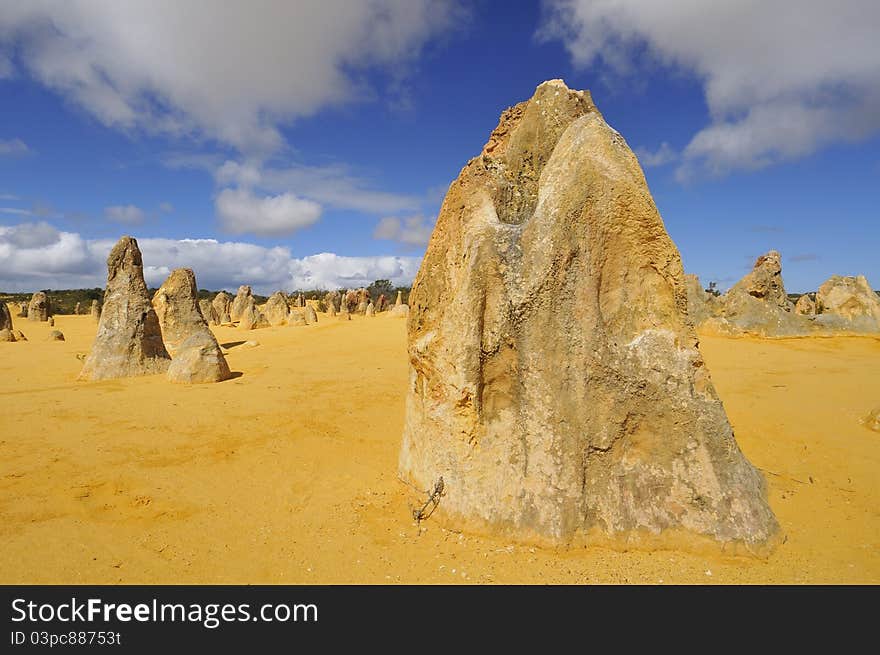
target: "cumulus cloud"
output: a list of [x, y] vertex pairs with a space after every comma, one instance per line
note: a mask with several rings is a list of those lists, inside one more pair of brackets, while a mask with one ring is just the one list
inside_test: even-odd
[[[295, 259], [285, 247], [266, 247], [244, 242], [223, 242], [212, 239], [182, 239], [144, 238], [138, 240], [143, 256], [146, 282], [153, 287], [159, 286], [174, 268], [188, 267], [194, 270], [200, 288], [236, 290], [240, 284], [251, 284], [258, 293], [267, 294], [279, 289], [290, 290], [314, 288], [348, 288], [367, 285], [377, 279], [390, 279], [393, 283], [402, 285], [411, 283], [419, 267], [420, 258], [388, 256], [364, 257], [346, 257], [325, 253]], [[0, 227], [0, 291], [30, 291], [47, 288], [88, 288], [105, 286], [106, 278], [106, 258], [115, 241], [111, 239], [88, 240], [75, 233], [60, 231], [46, 222]]]
[[[419, 207], [420, 199], [414, 196], [384, 192], [369, 188], [367, 181], [352, 175], [344, 165], [318, 166], [291, 165], [286, 167], [270, 166], [255, 160], [227, 161], [212, 170], [217, 186], [229, 186], [219, 193], [215, 204], [223, 229], [233, 233], [249, 232], [262, 235], [276, 236], [289, 233], [317, 221], [324, 207], [370, 213], [380, 213], [413, 209]], [[191, 166], [202, 168], [206, 162], [197, 160]], [[257, 194], [270, 194], [261, 197]]]
[[321, 215], [322, 209], [320, 205], [312, 201], [300, 198], [291, 193], [285, 193], [274, 196], [258, 196], [247, 189], [223, 189], [216, 198], [215, 205], [222, 229], [229, 233], [236, 234], [249, 233], [262, 236], [277, 236], [288, 235], [317, 221]]
[[176, 135], [189, 134], [211, 138], [248, 152], [269, 152], [284, 144], [279, 123], [312, 114], [326, 106], [372, 97], [359, 72], [368, 66], [385, 72], [393, 89], [429, 40], [455, 26], [459, 10], [452, 0], [374, 0], [365, 3], [346, 0], [300, 0], [296, 2], [224, 3], [221, 9], [214, 0], [159, 0], [118, 2], [114, 0], [31, 0], [27, 2], [4, 2], [0, 18], [0, 76], [9, 75], [13, 64], [95, 116], [104, 125]]
[[6, 140], [0, 140], [0, 156], [20, 156], [28, 154], [31, 152], [29, 146], [17, 137], [16, 139]]
[[[95, 264], [105, 259], [112, 244], [106, 248], [99, 242], [90, 242], [83, 239], [78, 234], [60, 231], [45, 223], [28, 223], [14, 226], [0, 226], [0, 287], [9, 291], [23, 290], [27, 291], [61, 286], [65, 288], [94, 287], [103, 284]], [[63, 280], [62, 285], [55, 284]]]
[[392, 240], [411, 246], [426, 246], [433, 230], [433, 221], [426, 219], [420, 214], [404, 218], [392, 217], [381, 218], [373, 233], [373, 237], [377, 239]]
[[227, 160], [215, 170], [215, 179], [218, 185], [235, 184], [245, 188], [255, 187], [274, 193], [288, 191], [313, 200], [333, 209], [351, 210], [372, 213], [379, 213], [412, 210], [419, 206], [419, 198], [410, 195], [390, 193], [371, 189], [367, 181], [354, 175], [343, 165], [313, 166], [296, 165], [286, 166], [268, 166], [252, 161], [239, 161]]
[[665, 165], [678, 160], [678, 154], [665, 140], [656, 151], [651, 151], [644, 148], [636, 148], [636, 153], [640, 162], [643, 167], [656, 167]]
[[684, 148], [676, 176], [682, 181], [703, 173], [720, 174], [739, 169], [751, 170], [810, 154], [829, 143], [861, 140], [880, 130], [880, 39], [876, 38], [880, 17], [880, 4], [873, 0], [842, 0], [832, 3], [821, 0], [804, 0], [798, 3], [745, 0], [643, 2], [639, 0], [546, 0], [544, 21], [537, 35], [542, 39], [561, 39], [577, 66], [598, 65], [614, 75], [633, 74], [637, 56], [694, 73], [702, 82], [712, 122], [695, 134]]
[[142, 223], [145, 220], [146, 216], [143, 210], [133, 205], [117, 205], [105, 207], [104, 214], [107, 219], [121, 224], [134, 225]]

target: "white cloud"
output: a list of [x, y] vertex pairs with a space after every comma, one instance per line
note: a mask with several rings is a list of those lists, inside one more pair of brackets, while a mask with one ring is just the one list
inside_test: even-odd
[[215, 206], [220, 222], [221, 229], [232, 234], [249, 233], [262, 236], [277, 236], [288, 235], [317, 221], [321, 215], [322, 209], [320, 205], [312, 201], [300, 198], [290, 193], [262, 197], [254, 195], [249, 189], [223, 189], [216, 198]]
[[433, 231], [433, 221], [426, 219], [421, 215], [416, 215], [405, 218], [391, 217], [381, 218], [373, 233], [374, 239], [393, 240], [411, 246], [426, 246]]
[[215, 180], [220, 185], [234, 184], [247, 188], [256, 187], [275, 193], [288, 191], [313, 200], [333, 209], [352, 210], [370, 213], [382, 213], [412, 210], [418, 208], [420, 199], [410, 195], [389, 193], [371, 189], [367, 181], [354, 175], [343, 165], [315, 166], [296, 165], [281, 167], [265, 166], [252, 160], [239, 162], [228, 160], [215, 170]]
[[644, 148], [637, 148], [636, 151], [640, 164], [644, 167], [659, 167], [673, 162], [678, 160], [679, 155], [665, 140], [656, 151], [651, 151]]
[[133, 205], [117, 205], [105, 207], [104, 214], [107, 219], [121, 224], [134, 225], [142, 223], [146, 217], [144, 211]]
[[0, 207], [0, 213], [22, 216], [33, 216], [34, 212], [30, 210], [21, 208], [9, 207]]
[[735, 169], [753, 169], [807, 155], [830, 143], [863, 139], [880, 130], [880, 39], [876, 38], [880, 17], [880, 4], [874, 0], [805, 0], [798, 2], [743, 0], [645, 2], [637, 0], [545, 0], [545, 21], [537, 34], [544, 39], [562, 39], [575, 64], [584, 67], [595, 64], [620, 75], [634, 73], [636, 57], [693, 72], [702, 82], [712, 121], [687, 143], [677, 174], [680, 180], [705, 171], [719, 175]]
[[421, 262], [421, 257], [378, 256], [372, 257], [345, 257], [330, 253], [322, 253], [300, 259], [291, 260], [290, 270], [291, 288], [353, 288], [367, 285], [378, 279], [388, 279], [397, 285], [410, 284], [413, 280]]
[[159, 205], [159, 211], [163, 213], [171, 213], [174, 211], [174, 207], [171, 203], [167, 202], [161, 202]]
[[30, 153], [31, 151], [28, 145], [18, 138], [8, 140], [0, 140], [0, 156], [22, 156]]
[[459, 11], [451, 0], [374, 0], [365, 3], [346, 0], [299, 0], [295, 2], [223, 3], [221, 8], [212, 0], [159, 0], [118, 2], [114, 0], [31, 0], [27, 2], [4, 2], [0, 18], [0, 76], [9, 75], [10, 54], [34, 78], [79, 105], [107, 126], [179, 135], [206, 136], [250, 153], [271, 151], [284, 144], [278, 124], [312, 114], [326, 106], [375, 97], [374, 91], [364, 85], [361, 71], [368, 67], [386, 72], [392, 91], [429, 40], [455, 26]]
[[[68, 288], [93, 287], [103, 285], [96, 264], [106, 258], [110, 248], [104, 248], [100, 242], [88, 242], [75, 233], [62, 232], [43, 222], [0, 227], [0, 287], [8, 291], [24, 290], [28, 291], [46, 288]], [[106, 271], [103, 276], [106, 280]]]
[[[349, 288], [366, 285], [377, 279], [389, 279], [396, 284], [411, 284], [420, 264], [420, 258], [388, 256], [364, 257], [346, 257], [325, 253], [295, 259], [286, 247], [265, 247], [243, 242], [222, 242], [211, 239], [180, 239], [143, 238], [137, 240], [143, 254], [145, 278], [149, 286], [158, 287], [175, 267], [188, 267], [194, 270], [200, 288], [236, 290], [240, 284], [251, 284], [257, 293], [268, 294], [278, 289], [291, 290], [313, 288]], [[0, 291], [30, 291], [46, 288], [82, 288], [103, 287], [106, 282], [106, 258], [116, 240], [110, 239], [85, 240], [79, 234], [60, 231], [46, 223], [30, 223], [9, 227], [0, 225]]]

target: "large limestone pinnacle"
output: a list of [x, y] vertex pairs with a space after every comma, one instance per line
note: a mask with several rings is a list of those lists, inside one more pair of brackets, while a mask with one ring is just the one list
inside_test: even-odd
[[407, 327], [410, 368], [400, 472], [420, 489], [430, 490], [441, 476], [446, 490], [439, 507], [453, 523], [482, 525], [527, 538], [567, 540], [578, 534], [656, 532], [679, 527], [722, 540], [762, 544], [778, 529], [766, 498], [764, 480], [741, 453], [697, 347], [697, 338], [687, 313], [687, 290], [679, 253], [666, 232], [638, 162], [622, 136], [606, 123], [587, 92], [569, 90], [560, 79], [542, 83], [530, 100], [505, 111], [481, 154], [467, 163], [448, 192], [410, 296]]
[[[153, 297], [152, 303], [157, 316], [165, 345], [172, 359], [166, 375], [170, 381], [185, 383], [204, 383], [217, 382], [229, 379], [231, 374], [224, 356], [204, 317], [199, 303], [195, 274], [190, 268], [174, 269]], [[214, 308], [209, 302], [207, 307]]]
[[170, 359], [164, 345], [158, 319], [152, 305], [144, 279], [141, 253], [134, 238], [125, 235], [114, 247], [108, 257], [108, 279], [96, 337], [79, 377], [84, 380], [95, 380], [161, 373], [169, 367]]

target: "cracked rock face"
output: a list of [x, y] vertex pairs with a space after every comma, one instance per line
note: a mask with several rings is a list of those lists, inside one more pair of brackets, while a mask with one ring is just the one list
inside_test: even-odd
[[507, 110], [480, 155], [467, 164], [449, 190], [409, 298], [407, 326], [410, 369], [400, 470], [418, 489], [431, 489], [442, 475], [446, 492], [440, 507], [453, 522], [482, 524], [516, 536], [563, 540], [594, 529], [611, 533], [682, 528], [726, 541], [765, 542], [778, 528], [767, 502], [763, 478], [742, 455], [700, 355], [688, 310], [687, 288], [678, 251], [667, 234], [637, 160], [622, 137], [606, 123], [587, 92], [569, 90], [559, 79], [541, 84], [531, 99]]
[[170, 359], [163, 342], [158, 318], [152, 305], [144, 279], [141, 253], [134, 238], [125, 236], [115, 245], [108, 257], [108, 279], [96, 337], [79, 377], [84, 380], [97, 380], [160, 373], [168, 368]]

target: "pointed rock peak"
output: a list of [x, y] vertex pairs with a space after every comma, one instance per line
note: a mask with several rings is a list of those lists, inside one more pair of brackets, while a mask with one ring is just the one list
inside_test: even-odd
[[115, 245], [108, 258], [108, 279], [96, 337], [91, 351], [87, 357], [79, 377], [85, 380], [98, 380], [158, 373], [167, 370], [170, 359], [163, 342], [158, 317], [152, 305], [144, 279], [141, 254], [136, 240], [126, 235]]
[[565, 540], [599, 531], [615, 534], [682, 528], [724, 541], [767, 542], [777, 531], [762, 477], [741, 454], [699, 351], [688, 312], [687, 288], [678, 251], [667, 234], [635, 155], [599, 114], [587, 93], [568, 90], [560, 80], [541, 84], [531, 99], [506, 111], [481, 156], [470, 161], [448, 192], [408, 299], [407, 333], [410, 373], [400, 461], [400, 476], [421, 490], [445, 482], [441, 511], [453, 525], [481, 525], [515, 537]]
[[107, 259], [108, 271], [108, 276], [112, 279], [121, 270], [127, 270], [131, 267], [135, 267], [142, 270], [143, 266], [142, 257], [136, 239], [130, 236], [123, 236], [112, 249]]
[[754, 268], [764, 268], [775, 269], [781, 271], [781, 254], [775, 250], [771, 250], [757, 259]]
[[499, 221], [510, 224], [522, 224], [532, 215], [537, 201], [537, 189], [540, 176], [563, 134], [573, 122], [589, 114], [602, 119], [588, 91], [572, 91], [560, 80], [551, 80], [538, 86], [532, 98], [505, 110], [484, 148], [478, 163], [492, 179], [493, 198]]
[[782, 277], [781, 255], [778, 251], [772, 250], [757, 259], [752, 271], [740, 280], [731, 290], [734, 295], [738, 292], [746, 292], [751, 296], [778, 306], [786, 311], [790, 308]]

